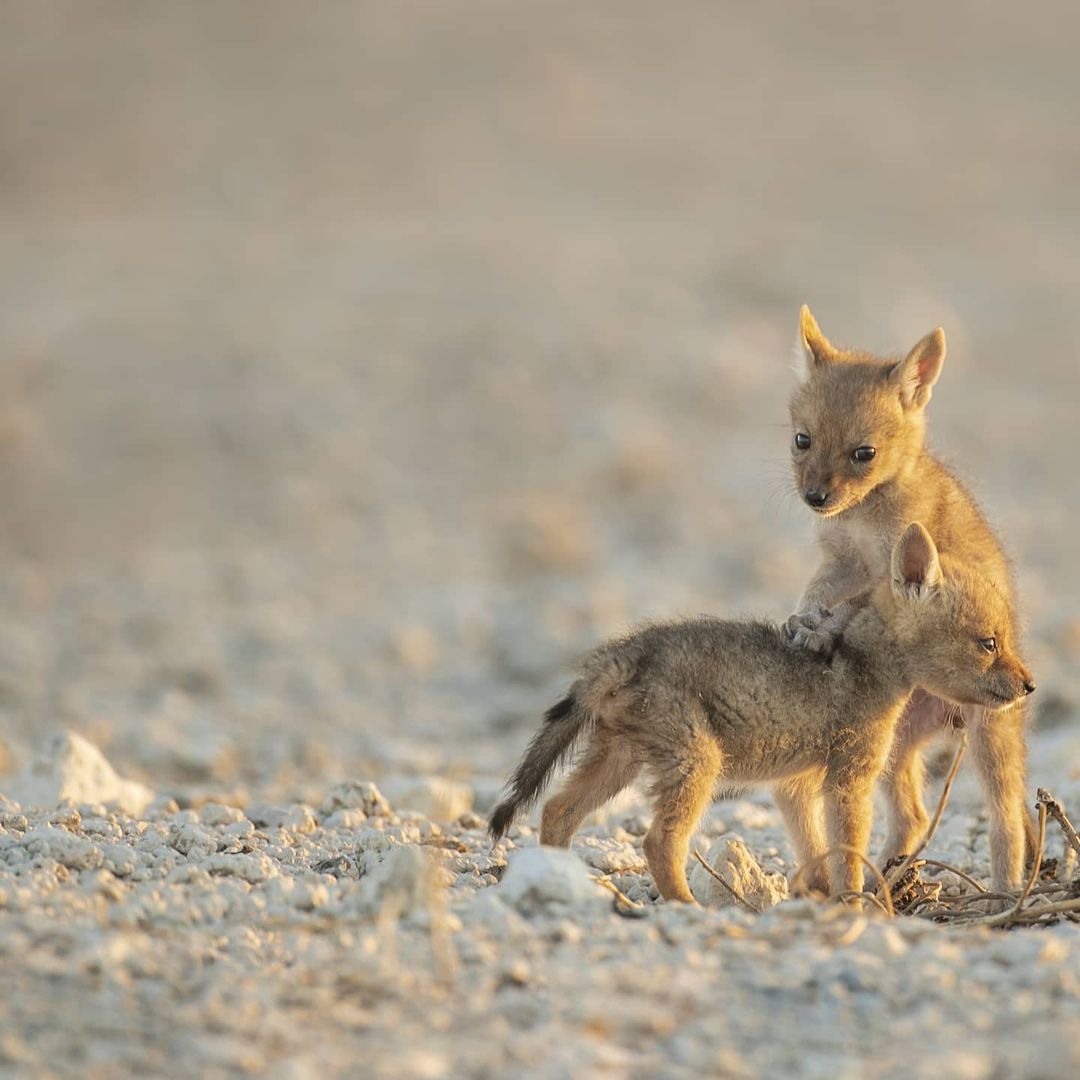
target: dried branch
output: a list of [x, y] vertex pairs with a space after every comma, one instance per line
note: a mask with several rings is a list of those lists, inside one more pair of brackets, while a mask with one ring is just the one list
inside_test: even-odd
[[761, 910], [748, 901], [713, 868], [706, 861], [696, 849], [692, 852], [694, 857], [702, 866], [736, 901], [754, 914], [760, 914]]
[[1080, 837], [1066, 815], [1060, 802], [1055, 799], [1047, 789], [1039, 787], [1037, 791], [1037, 805], [1042, 808], [1053, 817], [1062, 830], [1068, 843], [1080, 857]]
[[895, 909], [893, 904], [890, 890], [880, 870], [858, 849], [845, 845], [838, 845], [828, 851], [807, 861], [798, 868], [792, 882], [792, 889], [798, 889], [801, 885], [803, 878], [812, 870], [837, 853], [854, 854], [868, 868], [878, 881], [878, 887], [879, 897], [882, 901], [890, 917], [895, 916]]
[[972, 886], [979, 892], [986, 893], [987, 889], [969, 875], [950, 864], [943, 861], [928, 858], [921, 861], [929, 866], [933, 866], [947, 871], [960, 878]]
[[614, 895], [613, 905], [617, 914], [633, 918], [644, 917], [648, 912], [647, 906], [633, 901], [620, 890], [608, 877], [593, 877], [594, 881]]
[[[1005, 929], [1017, 926], [1029, 926], [1062, 918], [1080, 922], [1080, 899], [1076, 895], [1076, 883], [1059, 881], [1039, 882], [1046, 839], [1047, 818], [1054, 817], [1072, 846], [1075, 833], [1061, 805], [1044, 789], [1039, 789], [1039, 827], [1037, 848], [1023, 889], [1013, 893], [1002, 893], [981, 891], [954, 897], [941, 897], [934, 908], [924, 913], [930, 917], [956, 925], [977, 925]], [[1007, 910], [994, 914], [971, 911], [971, 907], [987, 901], [1010, 902]]]
[[1043, 916], [1062, 913], [1080, 912], [1080, 897], [1031, 907], [1019, 913], [1015, 921], [1025, 923], [1039, 921]]
[[868, 890], [860, 891], [847, 891], [839, 894], [837, 898], [843, 902], [853, 899], [859, 899], [867, 901], [871, 903], [887, 915], [889, 915], [889, 910], [881, 899], [875, 893]]

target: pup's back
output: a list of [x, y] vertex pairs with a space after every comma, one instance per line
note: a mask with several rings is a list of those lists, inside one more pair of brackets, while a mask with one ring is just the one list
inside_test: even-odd
[[666, 736], [662, 726], [687, 721], [704, 722], [723, 743], [728, 779], [741, 783], [773, 777], [789, 763], [792, 769], [803, 767], [808, 760], [819, 761], [833, 740], [840, 707], [856, 723], [866, 708], [877, 708], [883, 696], [880, 653], [888, 647], [886, 636], [868, 644], [844, 640], [829, 659], [790, 646], [773, 623], [702, 618], [647, 626], [622, 639], [601, 646], [586, 657], [577, 693], [583, 706], [600, 724], [617, 721], [624, 738], [640, 741], [642, 747], [656, 747]]

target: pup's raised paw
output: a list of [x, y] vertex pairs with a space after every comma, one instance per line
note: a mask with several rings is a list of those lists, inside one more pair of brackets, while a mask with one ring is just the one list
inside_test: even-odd
[[798, 627], [794, 632], [790, 640], [794, 646], [807, 649], [824, 656], [831, 655], [836, 645], [839, 635], [825, 624], [819, 629], [811, 629], [804, 626]]
[[782, 627], [783, 636], [792, 643], [797, 643], [796, 639], [800, 632], [817, 631], [827, 623], [832, 614], [830, 610], [820, 605], [814, 605], [808, 609], [792, 614], [785, 622]]

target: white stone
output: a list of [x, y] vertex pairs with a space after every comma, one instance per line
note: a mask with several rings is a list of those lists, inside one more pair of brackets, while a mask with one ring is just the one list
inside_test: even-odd
[[369, 816], [388, 816], [391, 812], [390, 804], [374, 783], [367, 781], [349, 780], [334, 785], [324, 797], [321, 807], [322, 814], [329, 815], [339, 809], [359, 809]]
[[323, 823], [326, 828], [355, 830], [363, 827], [367, 819], [367, 815], [361, 810], [356, 808], [338, 809], [324, 819]]
[[252, 884], [262, 882], [276, 876], [278, 872], [272, 860], [261, 853], [251, 854], [213, 854], [204, 859], [200, 864], [200, 869], [215, 875], [237, 877]]
[[101, 849], [91, 841], [62, 829], [49, 826], [41, 826], [26, 833], [22, 842], [30, 856], [43, 856], [54, 859], [62, 865], [71, 869], [84, 870], [95, 869], [103, 865], [104, 855]]
[[137, 816], [144, 812], [154, 798], [154, 793], [143, 784], [120, 777], [97, 747], [81, 736], [71, 731], [61, 731], [50, 737], [26, 770], [4, 783], [4, 794], [24, 807], [53, 807], [63, 800], [114, 806], [131, 815]]
[[210, 802], [203, 806], [199, 812], [200, 819], [203, 824], [212, 827], [234, 824], [245, 820], [245, 815], [239, 808], [214, 802]]
[[290, 832], [309, 834], [315, 830], [316, 823], [312, 809], [304, 804], [281, 806], [266, 804], [253, 804], [247, 808], [247, 816], [255, 825], [263, 827], [280, 828]]
[[574, 841], [574, 849], [591, 867], [605, 874], [628, 872], [643, 872], [646, 868], [646, 862], [643, 855], [633, 845], [606, 837], [592, 836], [581, 836]]
[[362, 876], [368, 873], [382, 862], [384, 856], [394, 846], [383, 830], [365, 829], [360, 832], [356, 839], [356, 846], [355, 857], [357, 872]]
[[315, 831], [317, 824], [313, 809], [305, 804], [296, 803], [292, 805], [289, 809], [282, 826], [286, 831], [306, 835]]
[[118, 877], [126, 877], [133, 873], [139, 860], [137, 852], [126, 844], [108, 844], [103, 846], [104, 863], [105, 867]]
[[384, 852], [389, 850], [392, 845], [390, 840], [384, 831], [373, 829], [364, 829], [356, 835], [355, 842], [357, 852]]
[[[783, 875], [764, 871], [739, 837], [726, 836], [716, 840], [708, 850], [705, 859], [741, 896], [760, 910], [771, 907], [788, 897], [787, 881]], [[719, 907], [732, 905], [738, 902], [694, 859], [688, 877], [692, 894], [705, 906]]]
[[217, 852], [219, 843], [218, 838], [203, 827], [191, 822], [183, 822], [170, 828], [167, 841], [168, 846], [195, 861]]
[[598, 901], [605, 895], [600, 887], [591, 877], [585, 864], [574, 853], [558, 848], [537, 847], [521, 850], [512, 856], [497, 890], [500, 898], [523, 913], [530, 914], [553, 906], [586, 904]]
[[436, 776], [421, 776], [417, 777], [395, 776], [383, 780], [381, 787], [393, 806], [400, 811], [413, 811], [437, 821], [452, 822], [471, 810], [474, 798], [473, 790], [470, 785]]

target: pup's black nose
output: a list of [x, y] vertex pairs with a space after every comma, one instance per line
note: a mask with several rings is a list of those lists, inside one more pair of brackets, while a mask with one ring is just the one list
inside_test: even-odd
[[830, 493], [821, 491], [817, 489], [808, 489], [804, 494], [805, 501], [812, 507], [817, 508], [823, 507], [826, 503]]
[[1024, 692], [1029, 695], [1035, 691], [1036, 685], [1034, 681], [1028, 678], [1023, 684]]

